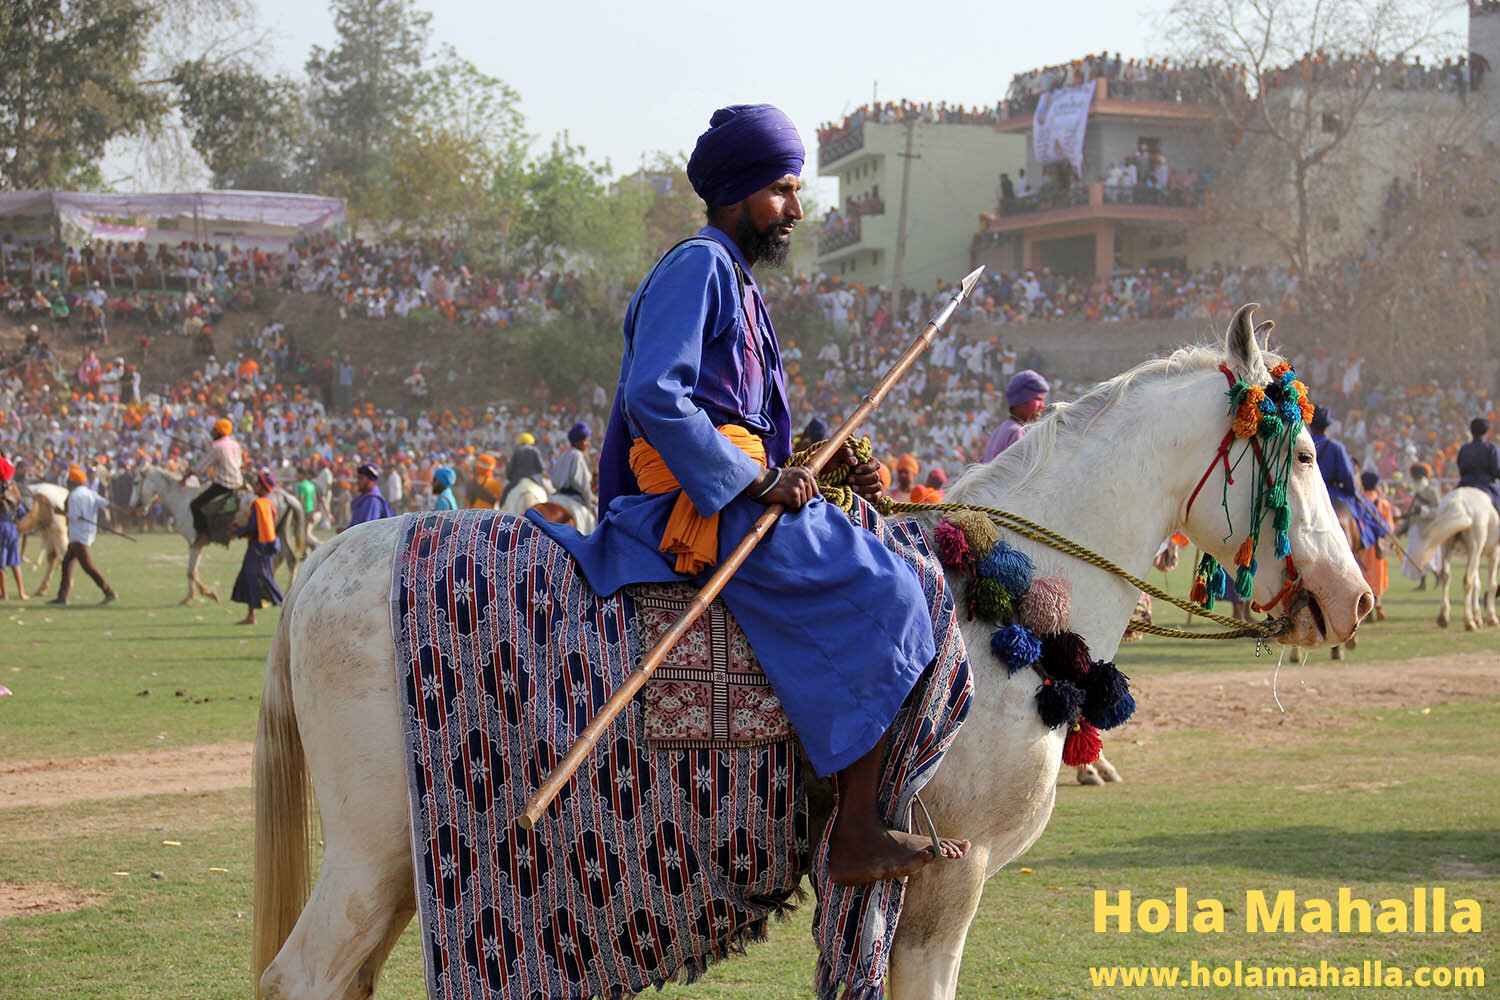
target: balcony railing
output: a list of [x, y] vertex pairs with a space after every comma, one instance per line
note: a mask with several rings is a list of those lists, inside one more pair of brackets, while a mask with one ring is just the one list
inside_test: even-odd
[[859, 242], [861, 238], [860, 218], [856, 218], [839, 223], [819, 236], [819, 253], [825, 255]]
[[863, 122], [855, 125], [849, 130], [837, 134], [819, 144], [819, 163], [821, 168], [825, 168], [831, 163], [863, 148], [864, 144]]

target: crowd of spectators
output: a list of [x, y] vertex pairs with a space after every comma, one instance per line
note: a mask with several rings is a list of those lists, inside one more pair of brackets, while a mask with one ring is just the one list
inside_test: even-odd
[[1106, 51], [1096, 55], [1090, 54], [1070, 62], [1019, 73], [1013, 77], [1001, 105], [1005, 117], [1032, 114], [1042, 94], [1065, 87], [1080, 85], [1096, 79], [1108, 80], [1108, 94], [1111, 99], [1195, 103], [1213, 103], [1216, 92], [1232, 88], [1244, 89], [1244, 70], [1236, 65], [1210, 62], [1184, 66], [1165, 59], [1125, 59], [1118, 51], [1112, 56]]

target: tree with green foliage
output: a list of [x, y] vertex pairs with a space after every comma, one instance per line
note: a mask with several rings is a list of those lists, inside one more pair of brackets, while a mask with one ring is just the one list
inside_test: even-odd
[[215, 70], [203, 58], [179, 64], [170, 81], [180, 90], [179, 111], [191, 134], [192, 147], [210, 168], [213, 187], [277, 191], [299, 190], [301, 178], [297, 160], [304, 137], [302, 94], [297, 82], [284, 77], [268, 78], [241, 66]]
[[430, 14], [417, 9], [411, 0], [332, 0], [331, 7], [339, 42], [331, 49], [314, 46], [305, 67], [310, 81], [310, 110], [317, 129], [311, 140], [315, 181], [325, 191], [347, 193], [357, 211], [363, 208], [383, 148], [397, 136], [402, 119], [416, 105], [426, 51]]
[[139, 79], [146, 38], [154, 22], [150, 5], [134, 0], [8, 0], [0, 6], [0, 185], [13, 190], [98, 185], [97, 165], [107, 142], [136, 132], [161, 117], [167, 106], [163, 96]]

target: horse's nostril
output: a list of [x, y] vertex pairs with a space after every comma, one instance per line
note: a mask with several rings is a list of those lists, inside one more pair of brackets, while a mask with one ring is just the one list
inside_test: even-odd
[[1372, 593], [1367, 589], [1360, 596], [1357, 602], [1356, 611], [1356, 622], [1362, 621], [1365, 618], [1373, 611], [1374, 605], [1374, 599]]

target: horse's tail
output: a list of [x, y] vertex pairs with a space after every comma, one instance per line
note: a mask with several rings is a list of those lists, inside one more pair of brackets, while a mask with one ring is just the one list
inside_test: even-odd
[[294, 600], [301, 587], [293, 587], [282, 611], [268, 658], [253, 757], [254, 843], [254, 922], [252, 968], [256, 983], [255, 996], [260, 997], [259, 980], [293, 930], [307, 897], [310, 883], [310, 788], [303, 745], [299, 734], [291, 692], [291, 634]]
[[1423, 527], [1422, 552], [1409, 554], [1411, 561], [1418, 567], [1427, 565], [1435, 552], [1450, 541], [1454, 536], [1470, 528], [1472, 524], [1472, 517], [1459, 502], [1447, 502], [1446, 497], [1444, 502], [1439, 504], [1431, 520]]
[[287, 539], [292, 552], [299, 561], [307, 558], [306, 531], [306, 515], [302, 507], [301, 500], [288, 492], [283, 491], [286, 501], [286, 513], [282, 516], [283, 523], [290, 522], [290, 531], [280, 531]]

